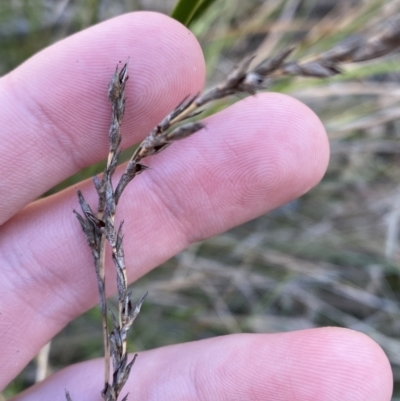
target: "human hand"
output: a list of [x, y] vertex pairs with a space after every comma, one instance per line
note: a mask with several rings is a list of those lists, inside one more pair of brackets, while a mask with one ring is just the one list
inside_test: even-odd
[[[43, 51], [0, 80], [0, 120], [1, 124], [0, 161], [1, 180], [0, 237], [1, 268], [0, 273], [0, 385], [3, 389], [53, 336], [70, 321], [97, 303], [97, 293], [91, 255], [84, 236], [72, 212], [77, 207], [76, 188], [70, 188], [51, 197], [34, 202], [42, 193], [81, 169], [102, 159], [107, 152], [110, 110], [106, 94], [107, 85], [116, 63], [130, 56], [130, 78], [127, 88], [128, 102], [122, 128], [124, 147], [139, 142], [185, 95], [200, 91], [204, 81], [204, 63], [200, 48], [192, 34], [173, 20], [154, 13], [134, 13], [108, 21], [62, 41]], [[269, 93], [250, 97], [206, 120], [208, 129], [174, 145], [161, 154], [145, 161], [154, 168], [141, 175], [127, 188], [119, 208], [120, 216], [126, 216], [125, 247], [129, 279], [133, 281], [195, 241], [212, 236], [260, 215], [305, 193], [321, 179], [328, 162], [328, 144], [322, 124], [310, 110], [295, 100], [283, 95]], [[324, 328], [281, 334], [241, 334], [176, 345], [141, 353], [123, 393], [130, 392], [129, 400], [208, 400], [305, 400], [353, 400], [386, 401], [391, 398], [392, 382], [390, 366], [382, 350], [365, 335], [344, 329]], [[64, 389], [70, 390], [73, 400], [101, 399], [103, 361], [97, 360], [68, 367], [18, 396], [18, 400], [65, 400]], [[89, 202], [95, 203], [96, 197], [92, 182], [79, 184]]]

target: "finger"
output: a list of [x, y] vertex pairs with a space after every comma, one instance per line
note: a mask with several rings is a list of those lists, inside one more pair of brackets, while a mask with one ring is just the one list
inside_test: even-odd
[[68, 38], [42, 51], [5, 77], [0, 80], [0, 169], [2, 173], [0, 197], [0, 225], [24, 206], [64, 179], [85, 167], [104, 158], [107, 153], [107, 134], [110, 121], [110, 106], [107, 99], [107, 85], [119, 61], [125, 62], [129, 58], [129, 81], [127, 85], [127, 109], [122, 128], [124, 140], [123, 146], [132, 145], [147, 134], [162, 118], [186, 96], [197, 92], [202, 88], [204, 77], [204, 61], [200, 47], [192, 34], [177, 22], [163, 15], [154, 13], [132, 13], [107, 21]]
[[[265, 94], [245, 100], [206, 121], [207, 129], [191, 138], [173, 145], [163, 153], [145, 161], [153, 168], [135, 179], [124, 195], [119, 206], [119, 216], [125, 220], [124, 239], [129, 281], [133, 281], [186, 247], [190, 243], [216, 234], [251, 219], [301, 195], [320, 180], [326, 168], [328, 157], [327, 139], [321, 123], [309, 109], [294, 99], [278, 94]], [[0, 328], [13, 327], [0, 344], [0, 361], [9, 359], [18, 349], [27, 362], [40, 347], [72, 319], [97, 303], [95, 278], [91, 256], [84, 236], [72, 213], [72, 209], [77, 207], [76, 190], [72, 188], [50, 198], [44, 199], [27, 208], [7, 223], [0, 234], [0, 250], [5, 263], [0, 272], [1, 291], [0, 302], [5, 310], [0, 321]], [[80, 187], [91, 203], [95, 204], [95, 192], [91, 183], [87, 182]]]
[[[121, 395], [129, 394], [129, 400], [154, 401], [211, 401], [251, 400], [296, 401], [390, 401], [392, 392], [392, 376], [389, 362], [380, 347], [365, 335], [345, 329], [324, 328], [282, 334], [234, 335], [167, 347], [140, 354], [131, 372], [129, 380]], [[64, 400], [64, 388], [70, 392], [73, 400], [88, 399], [100, 400], [103, 361], [97, 360], [68, 367], [19, 396], [15, 401], [52, 400]]]

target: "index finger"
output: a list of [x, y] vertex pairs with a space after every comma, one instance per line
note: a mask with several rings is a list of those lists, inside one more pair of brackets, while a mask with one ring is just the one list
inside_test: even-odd
[[126, 93], [129, 100], [122, 128], [123, 146], [131, 145], [143, 138], [169, 111], [187, 95], [200, 91], [204, 81], [204, 62], [201, 49], [193, 35], [179, 23], [163, 15], [149, 12], [137, 12], [114, 18], [68, 38], [44, 50], [0, 80], [0, 170], [1, 174], [0, 195], [0, 226], [24, 206], [67, 177], [100, 160], [108, 153], [107, 133], [110, 120], [110, 107], [107, 97], [107, 85], [117, 63], [130, 58], [129, 76], [130, 80]]

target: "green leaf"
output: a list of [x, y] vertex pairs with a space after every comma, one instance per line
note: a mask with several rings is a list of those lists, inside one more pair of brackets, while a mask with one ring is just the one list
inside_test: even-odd
[[187, 27], [195, 20], [199, 18], [206, 10], [215, 0], [179, 0], [175, 6], [175, 7], [171, 14], [171, 17], [177, 20]]

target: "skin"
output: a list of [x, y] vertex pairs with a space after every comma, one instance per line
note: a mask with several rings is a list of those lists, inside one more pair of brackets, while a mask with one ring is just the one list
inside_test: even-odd
[[[71, 211], [77, 207], [76, 188], [70, 188], [49, 198], [33, 201], [42, 193], [82, 168], [102, 159], [107, 152], [107, 135], [111, 109], [106, 98], [106, 88], [116, 63], [130, 58], [127, 111], [123, 122], [124, 147], [138, 142], [187, 94], [199, 92], [204, 84], [204, 63], [201, 50], [193, 35], [178, 23], [164, 16], [152, 13], [133, 13], [105, 22], [57, 43], [41, 52], [0, 80], [0, 172], [0, 261], [0, 387], [4, 388], [51, 338], [70, 321], [98, 302], [91, 257], [83, 234]], [[328, 166], [329, 148], [324, 128], [312, 111], [291, 97], [270, 93], [250, 97], [206, 120], [207, 129], [168, 148], [164, 153], [145, 160], [152, 169], [137, 177], [122, 198], [118, 214], [125, 217], [125, 248], [131, 282], [194, 242], [212, 236], [258, 216], [303, 194], [319, 182]], [[365, 335], [345, 329], [324, 328], [279, 334], [241, 334], [176, 345], [141, 353], [125, 388], [132, 400], [204, 400], [389, 401], [392, 393], [392, 376], [389, 362], [380, 347]], [[18, 396], [18, 400], [64, 400], [64, 388], [70, 389], [74, 400], [101, 400], [103, 361], [95, 360], [66, 368]], [[77, 185], [93, 205], [96, 199], [91, 181]], [[116, 289], [109, 283], [110, 294]]]

